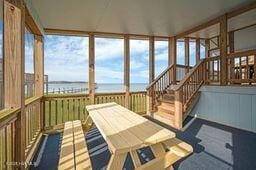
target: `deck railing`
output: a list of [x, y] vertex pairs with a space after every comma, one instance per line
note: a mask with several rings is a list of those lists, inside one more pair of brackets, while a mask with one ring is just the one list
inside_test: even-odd
[[[33, 156], [36, 145], [35, 144], [39, 142], [39, 137], [41, 134], [42, 118], [41, 97], [33, 97], [26, 100], [25, 105], [24, 119], [25, 121], [25, 129], [19, 129], [18, 121], [18, 115], [20, 115], [20, 109], [13, 109], [5, 110], [1, 111], [0, 118], [0, 150], [1, 148], [0, 157], [0, 169], [15, 169], [15, 167], [25, 164], [26, 167]], [[22, 145], [16, 137], [24, 134], [25, 140], [25, 147], [22, 153], [24, 153], [24, 157], [26, 162], [15, 162], [17, 155], [17, 148], [22, 149]]]
[[205, 61], [205, 70], [202, 71], [205, 73], [205, 82], [206, 84], [215, 83], [219, 83], [220, 81], [220, 56], [217, 56], [213, 57], [209, 57], [204, 59]]
[[[86, 110], [86, 106], [90, 104], [89, 95], [87, 94], [62, 94], [60, 95], [48, 95], [44, 96], [44, 106], [45, 110], [44, 119], [44, 125], [45, 129], [50, 129], [54, 128], [58, 126], [62, 127], [63, 123], [67, 121], [77, 119], [81, 120], [85, 120], [88, 114]], [[130, 102], [129, 109], [140, 114], [146, 114], [146, 91], [141, 91], [139, 92], [130, 92]], [[95, 93], [95, 104], [98, 104], [110, 102], [115, 102], [123, 106], [125, 105], [125, 92], [119, 92], [117, 93]]]
[[228, 55], [227, 59], [228, 67], [228, 82], [231, 84], [251, 83], [256, 83], [256, 50], [248, 50], [248, 51], [232, 53]]
[[18, 114], [20, 110], [18, 109], [13, 109], [9, 110], [6, 110], [1, 112], [0, 117], [0, 151], [1, 149], [0, 156], [0, 169], [10, 169], [11, 166], [9, 166], [15, 159], [15, 147], [17, 143], [15, 137], [16, 130], [15, 125], [16, 127], [17, 114]]

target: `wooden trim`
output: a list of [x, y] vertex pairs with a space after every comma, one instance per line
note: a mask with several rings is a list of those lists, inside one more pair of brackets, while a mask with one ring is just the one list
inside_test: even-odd
[[124, 41], [124, 80], [125, 96], [125, 107], [129, 109], [130, 103], [129, 105], [130, 101], [130, 93], [129, 95], [130, 87], [130, 40], [128, 36], [125, 36]]
[[174, 47], [175, 42], [173, 41], [175, 41], [174, 37], [170, 37], [168, 40], [168, 65], [170, 66], [174, 64], [176, 64], [176, 60], [174, 50], [175, 50]]
[[209, 56], [210, 42], [209, 38], [208, 40], [207, 38], [205, 41], [205, 58], [208, 58]]
[[220, 68], [221, 66], [220, 73], [220, 85], [226, 85], [227, 83], [227, 15], [223, 15], [220, 20], [220, 57]]
[[34, 60], [35, 76], [35, 96], [39, 96], [42, 97], [44, 93], [44, 54], [43, 37], [41, 36], [35, 36], [34, 45], [34, 56], [35, 62]]
[[189, 71], [189, 63], [190, 53], [189, 49], [190, 43], [189, 42], [189, 38], [185, 38], [184, 42], [185, 40], [185, 59], [186, 73], [190, 72]]
[[254, 49], [252, 50], [241, 51], [237, 52], [231, 53], [227, 55], [228, 57], [229, 58], [237, 56], [247, 56], [256, 54], [256, 49]]
[[219, 17], [218, 17], [216, 18], [215, 18], [209, 21], [194, 27], [184, 32], [177, 34], [176, 37], [178, 39], [182, 38], [190, 34], [198, 31], [213, 25], [217, 24], [219, 21]]
[[240, 28], [229, 31], [229, 33], [234, 32], [235, 32], [245, 29], [255, 26], [256, 26], [256, 23], [254, 23], [249, 25], [248, 25]]
[[169, 41], [170, 45], [170, 51], [171, 49], [170, 55], [173, 66], [173, 73], [171, 77], [172, 77], [172, 80], [173, 84], [176, 84], [176, 71], [177, 57], [176, 53], [177, 47], [176, 43], [177, 41], [176, 37], [172, 37], [168, 40], [171, 40]]
[[155, 71], [154, 73], [155, 69], [154, 65], [155, 61], [154, 63], [155, 59], [155, 55], [154, 52], [155, 46], [154, 41], [154, 37], [150, 37], [149, 40], [149, 83], [153, 82], [155, 77], [154, 77], [155, 75]]
[[[229, 48], [229, 53], [234, 53], [234, 32], [229, 32], [228, 34], [229, 42], [228, 40]], [[230, 64], [229, 69], [229, 73], [230, 79], [233, 79], [234, 77], [234, 59], [230, 59], [230, 63], [227, 64]]]
[[131, 40], [131, 38], [140, 39], [148, 39], [152, 36], [153, 36], [158, 39], [167, 39], [170, 37], [166, 36], [158, 36], [143, 34], [130, 34], [120, 33], [102, 32], [88, 31], [70, 30], [59, 29], [49, 28], [44, 28], [45, 33], [48, 34], [61, 34], [66, 35], [83, 36], [88, 36], [90, 34], [94, 34], [96, 36], [102, 36], [111, 37], [124, 38], [126, 36], [130, 37]]
[[25, 22], [26, 24], [33, 33], [33, 34], [37, 35], [42, 36], [43, 34], [40, 29], [36, 22], [35, 21], [30, 13], [30, 12], [26, 6], [25, 7]]
[[37, 136], [34, 143], [33, 144], [33, 145], [28, 152], [26, 160], [27, 163], [32, 161], [33, 158], [36, 153], [36, 152], [40, 145], [40, 143], [42, 136], [42, 132], [40, 132]]
[[25, 107], [34, 103], [39, 102], [41, 102], [39, 101], [43, 98], [42, 97], [38, 97], [37, 96], [30, 98], [26, 100], [25, 101]]
[[200, 60], [200, 40], [198, 37], [196, 40], [196, 64], [198, 64]]
[[256, 8], [256, 2], [251, 2], [253, 3], [250, 3], [244, 6], [238, 8], [234, 10], [227, 13], [227, 19], [233, 18], [234, 17], [246, 12]]
[[94, 45], [95, 45], [94, 41], [95, 39], [94, 34], [90, 34], [89, 37], [89, 87], [90, 103], [93, 104], [94, 104], [95, 100], [94, 102], [95, 96], [95, 49]]
[[0, 129], [1, 129], [12, 122], [13, 122], [13, 119], [15, 119], [16, 121], [18, 112], [20, 112], [20, 109], [18, 108], [14, 109], [5, 109], [0, 111]]

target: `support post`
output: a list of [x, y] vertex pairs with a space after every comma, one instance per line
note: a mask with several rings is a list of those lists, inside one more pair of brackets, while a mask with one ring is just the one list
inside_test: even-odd
[[[149, 38], [149, 83], [153, 82], [154, 80], [154, 59], [155, 61], [154, 56], [154, 38], [153, 36]], [[151, 116], [152, 108], [152, 89], [148, 89], [150, 90], [147, 90], [147, 100], [146, 98], [147, 106], [147, 113], [150, 117]]]
[[130, 103], [130, 43], [129, 36], [125, 36], [124, 39], [124, 80], [125, 96], [125, 107], [129, 109]]
[[[42, 97], [43, 97], [44, 93], [44, 54], [43, 37], [38, 35], [35, 35], [34, 44], [34, 64], [35, 72], [34, 76], [35, 82], [35, 96]], [[39, 107], [35, 108], [37, 109], [37, 113], [40, 113], [40, 129], [43, 130], [44, 128], [44, 106], [43, 102], [41, 102]]]
[[172, 83], [175, 84], [176, 84], [176, 66], [177, 62], [175, 61], [177, 61], [176, 54], [176, 38], [174, 37], [170, 37], [168, 41], [169, 42], [168, 46], [169, 48], [168, 52], [169, 50], [169, 64], [173, 64], [173, 71], [171, 77], [170, 75]]
[[[15, 161], [20, 163], [25, 163], [25, 122], [25, 106], [24, 79], [24, 66], [25, 68], [24, 59], [24, 51], [25, 47], [24, 44], [25, 22], [25, 6], [23, 1], [8, 1], [4, 0], [4, 52], [4, 84], [5, 82], [4, 91], [4, 105], [6, 109], [15, 108], [21, 108], [20, 112], [18, 113], [17, 118], [15, 125], [15, 158], [14, 156]], [[22, 164], [18, 169], [25, 169], [24, 165]]]
[[209, 55], [210, 44], [209, 39], [205, 39], [205, 58], [207, 58], [211, 55]]
[[[229, 53], [233, 53], [235, 52], [234, 47], [234, 31], [230, 31], [232, 32], [229, 32], [229, 37], [228, 35], [229, 39]], [[233, 79], [234, 77], [234, 71], [235, 73], [234, 66], [234, 58], [230, 58], [229, 62], [230, 61], [229, 65], [230, 63], [230, 69], [229, 67], [230, 72], [229, 76], [230, 74], [230, 79]]]
[[220, 85], [227, 85], [227, 17], [228, 16], [224, 15], [220, 18], [220, 68]]
[[44, 56], [43, 37], [41, 36], [35, 35], [34, 46], [34, 55], [35, 63], [34, 61], [35, 75], [35, 96], [39, 96], [42, 97], [44, 93]]
[[200, 61], [200, 40], [198, 37], [196, 40], [196, 63], [197, 65]]
[[186, 73], [190, 72], [189, 71], [189, 60], [190, 56], [189, 47], [189, 38], [186, 37], [185, 40], [185, 59]]
[[153, 36], [149, 38], [149, 83], [153, 82], [154, 80], [154, 63], [155, 59], [154, 52], [154, 38]]
[[90, 100], [90, 104], [94, 104], [95, 102], [95, 51], [94, 44], [95, 46], [94, 42], [95, 38], [94, 34], [90, 33], [92, 34], [89, 34], [89, 92]]

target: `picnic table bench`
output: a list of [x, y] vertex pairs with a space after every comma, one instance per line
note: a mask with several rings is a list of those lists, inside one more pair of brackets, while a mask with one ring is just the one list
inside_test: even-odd
[[84, 131], [83, 131], [81, 122], [80, 120], [76, 120], [74, 121], [70, 121], [66, 122], [64, 126], [64, 130], [62, 140], [60, 156], [58, 167], [59, 170], [83, 170], [91, 170], [92, 168], [90, 159], [85, 139]]
[[[124, 162], [128, 153], [131, 155], [135, 169], [152, 170], [173, 169], [172, 164], [180, 159], [185, 157], [193, 152], [193, 148], [188, 144], [176, 138], [175, 137], [175, 133], [162, 127], [143, 117], [115, 103], [107, 103], [103, 104], [85, 106], [89, 113], [88, 121], [93, 122], [99, 130], [108, 145], [111, 155], [110, 161], [107, 168], [109, 170], [119, 170], [123, 169]], [[154, 159], [142, 165], [136, 150], [148, 146], [150, 147], [156, 159]]]

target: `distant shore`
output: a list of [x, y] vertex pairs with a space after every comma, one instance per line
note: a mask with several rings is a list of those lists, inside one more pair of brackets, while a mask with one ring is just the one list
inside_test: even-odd
[[82, 83], [88, 84], [88, 82], [84, 81], [48, 81], [48, 84], [72, 84], [77, 83], [81, 84]]

